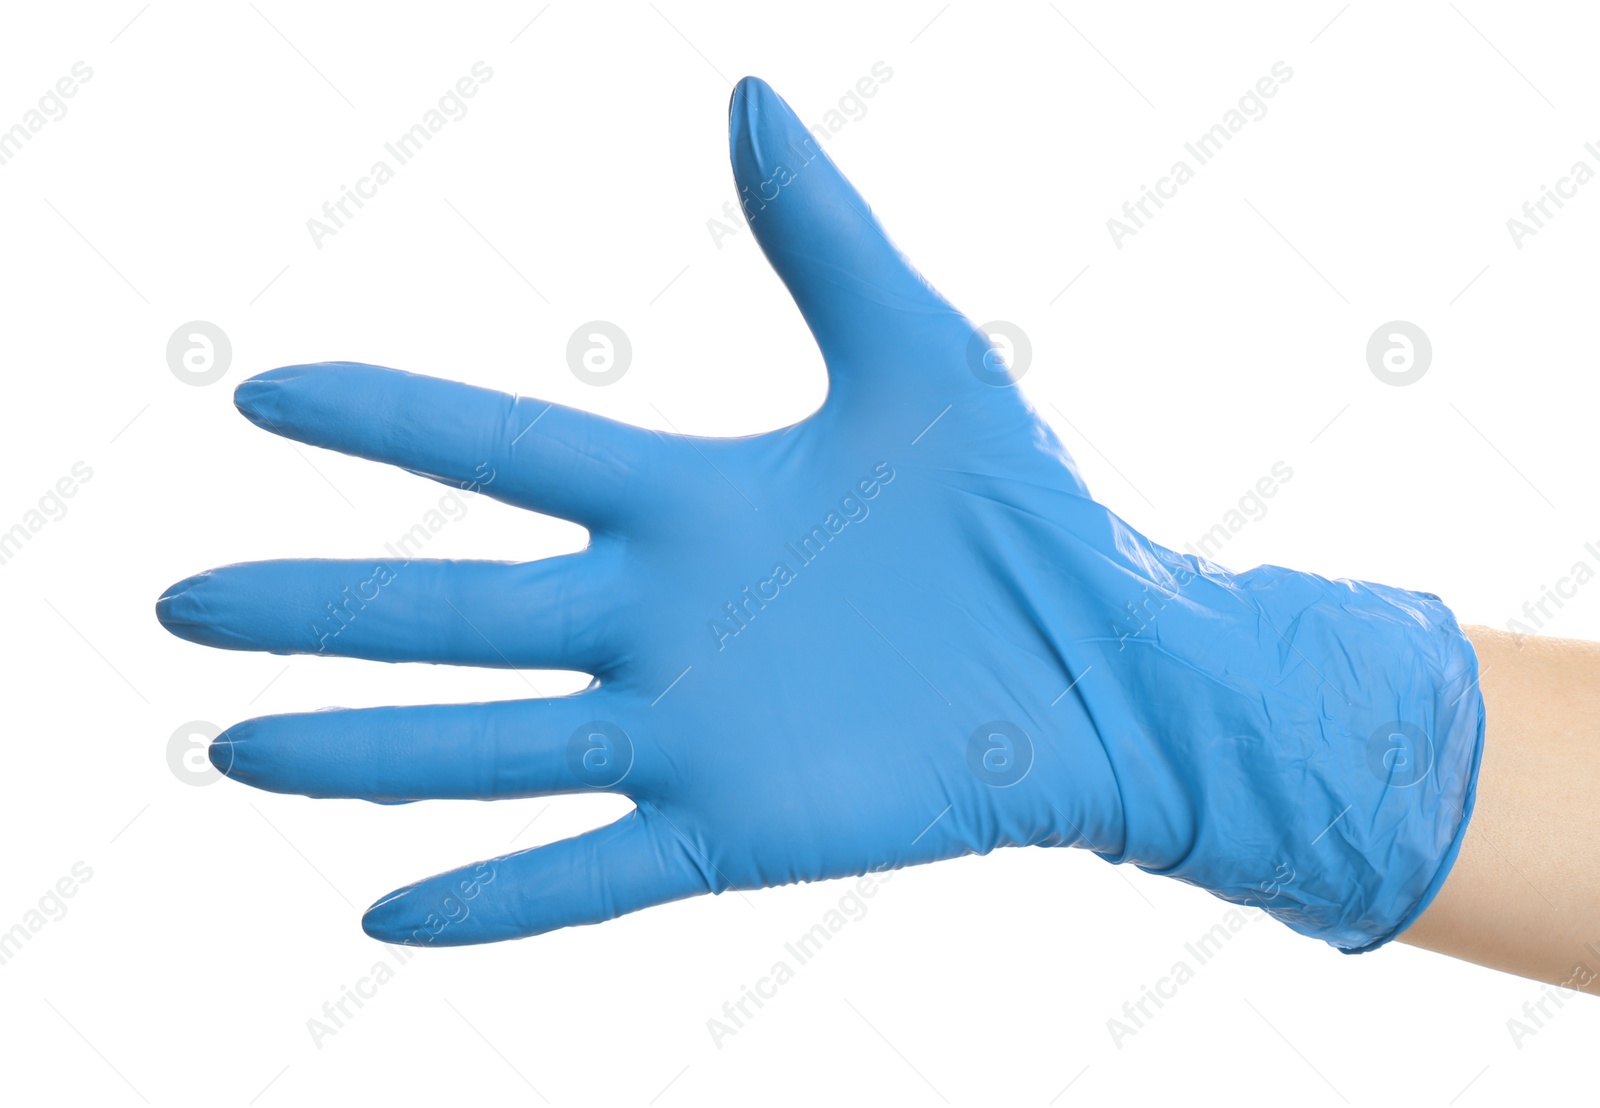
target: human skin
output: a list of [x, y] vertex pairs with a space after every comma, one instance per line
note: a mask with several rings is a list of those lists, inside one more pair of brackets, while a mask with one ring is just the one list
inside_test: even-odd
[[1513, 634], [1486, 627], [1463, 628], [1479, 656], [1481, 690], [1487, 722], [1475, 809], [1458, 859], [1436, 899], [1399, 941], [1514, 974], [1591, 993], [1600, 993], [1600, 882], [1594, 873], [1600, 850], [1600, 664], [1600, 643]]

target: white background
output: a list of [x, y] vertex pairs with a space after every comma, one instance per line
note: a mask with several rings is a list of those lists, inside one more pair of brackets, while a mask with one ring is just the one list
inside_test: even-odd
[[[734, 196], [725, 143], [729, 80], [757, 73], [815, 122], [881, 60], [894, 74], [829, 146], [918, 268], [975, 320], [1012, 320], [1032, 338], [1025, 389], [1063, 434], [1097, 495], [1152, 538], [1180, 548], [1215, 524], [1279, 460], [1295, 475], [1216, 558], [1236, 570], [1263, 562], [1435, 591], [1466, 621], [1503, 626], [1600, 541], [1592, 499], [1596, 182], [1517, 248], [1505, 223], [1600, 139], [1595, 13], [1574, 6], [1354, 5], [816, 4], [352, 5], [119, 3], [9, 6], [0, 18], [0, 128], [18, 121], [80, 59], [94, 76], [0, 171], [5, 384], [2, 531], [81, 460], [94, 475], [0, 572], [8, 756], [0, 783], [0, 931], [19, 921], [80, 860], [94, 875], [0, 972], [0, 1083], [12, 1101], [218, 1105], [378, 1102], [1076, 1104], [1262, 1095], [1303, 1103], [1527, 1104], [1587, 1088], [1600, 1007], [1576, 997], [1519, 1045], [1506, 1026], [1542, 986], [1405, 947], [1350, 959], [1268, 921], [1252, 924], [1134, 1036], [1115, 1044], [1106, 1025], [1224, 912], [1208, 894], [1068, 851], [1012, 851], [903, 872], [737, 1034], [716, 1045], [706, 1026], [848, 890], [834, 883], [690, 901], [525, 942], [419, 953], [319, 1047], [306, 1024], [389, 952], [361, 934], [359, 909], [413, 878], [606, 823], [627, 805], [610, 797], [384, 807], [191, 784], [166, 758], [175, 727], [320, 706], [474, 700], [573, 691], [585, 678], [214, 652], [166, 635], [151, 611], [162, 588], [199, 568], [272, 556], [366, 556], [409, 529], [440, 497], [432, 483], [262, 434], [233, 411], [232, 386], [277, 364], [345, 358], [434, 373], [687, 432], [744, 435], [796, 421], [821, 401], [824, 373], [801, 320], [743, 226], [718, 246], [706, 226]], [[480, 59], [494, 70], [469, 107], [320, 250], [305, 225]], [[1146, 228], [1116, 247], [1105, 225], [1280, 60], [1295, 76]], [[534, 558], [582, 546], [582, 530], [477, 499], [430, 544], [429, 556]], [[627, 329], [635, 363], [614, 386], [581, 384], [563, 361], [568, 335], [596, 317]], [[213, 321], [232, 338], [233, 363], [220, 383], [195, 388], [168, 370], [167, 338], [189, 320]], [[1383, 384], [1365, 363], [1367, 337], [1396, 318], [1428, 332], [1435, 359], [1416, 385]], [[1600, 638], [1600, 583], [1548, 620], [1549, 633]]]

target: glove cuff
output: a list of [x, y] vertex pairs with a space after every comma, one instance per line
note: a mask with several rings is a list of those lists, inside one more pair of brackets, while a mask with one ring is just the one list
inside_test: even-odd
[[1184, 659], [1185, 667], [1162, 666], [1161, 695], [1167, 706], [1183, 705], [1183, 724], [1141, 712], [1155, 749], [1114, 743], [1111, 753], [1123, 794], [1127, 838], [1120, 856], [1105, 856], [1203, 887], [1225, 900], [1262, 909], [1295, 930], [1353, 954], [1375, 949], [1396, 937], [1422, 914], [1444, 883], [1461, 846], [1473, 807], [1485, 725], [1476, 653], [1451, 612], [1436, 595], [1264, 566], [1235, 575], [1193, 558], [1162, 552], [1197, 626], [1171, 620], [1151, 646]]
[[[1435, 725], [1428, 738], [1433, 762], [1422, 775], [1429, 784], [1395, 834], [1397, 854], [1418, 851], [1424, 860], [1433, 844], [1444, 843], [1431, 873], [1410, 907], [1393, 926], [1360, 945], [1328, 939], [1344, 953], [1357, 954], [1374, 950], [1395, 939], [1423, 915], [1447, 880], [1463, 844], [1474, 808], [1486, 728], [1486, 712], [1479, 686], [1479, 670], [1476, 652], [1452, 613], [1434, 593], [1410, 593], [1419, 611], [1428, 615], [1440, 648], [1432, 663], [1441, 681], [1433, 704]], [[1369, 764], [1396, 761], [1393, 752], [1405, 748], [1408, 735], [1391, 735], [1388, 744], [1369, 740]], [[1413, 882], [1399, 885], [1391, 903], [1402, 906]], [[1405, 770], [1395, 769], [1399, 782], [1411, 776]]]

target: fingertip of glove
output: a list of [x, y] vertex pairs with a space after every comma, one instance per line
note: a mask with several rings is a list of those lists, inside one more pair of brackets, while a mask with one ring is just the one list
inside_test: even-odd
[[364, 933], [372, 938], [383, 942], [417, 946], [409, 933], [415, 929], [415, 922], [409, 918], [411, 906], [408, 896], [416, 886], [408, 886], [390, 893], [370, 906], [363, 915], [361, 923]]
[[239, 384], [234, 391], [234, 403], [237, 410], [253, 423], [267, 429], [274, 423], [274, 399], [280, 396], [285, 385], [299, 376], [305, 367], [299, 366], [286, 366], [266, 371], [249, 378]]
[[240, 750], [246, 740], [248, 732], [248, 723], [241, 723], [224, 731], [213, 739], [207, 749], [207, 756], [211, 765], [225, 777], [236, 777], [241, 775]]
[[193, 640], [194, 636], [191, 632], [197, 626], [199, 613], [194, 591], [209, 574], [204, 572], [186, 578], [168, 587], [157, 600], [155, 607], [156, 619], [170, 632], [181, 638]]
[[736, 179], [746, 185], [760, 181], [772, 171], [784, 148], [800, 140], [799, 131], [810, 137], [789, 106], [763, 79], [748, 75], [736, 85], [729, 103], [729, 127], [730, 155]]
[[234, 390], [234, 406], [251, 422], [273, 433], [294, 435], [305, 429], [308, 419], [313, 425], [322, 422], [319, 416], [328, 416], [327, 409], [350, 403], [367, 390], [379, 390], [399, 379], [415, 376], [400, 371], [359, 362], [334, 360], [315, 363], [287, 365], [262, 372], [241, 382]]
[[174, 584], [156, 601], [155, 616], [168, 632], [187, 641], [205, 646], [230, 649], [253, 649], [252, 626], [241, 606], [240, 579], [235, 575], [234, 567], [225, 567], [222, 571], [206, 570]]
[[755, 97], [769, 96], [773, 97], [777, 95], [768, 83], [761, 78], [753, 75], [745, 75], [735, 85], [730, 96], [729, 109], [731, 117], [736, 106], [743, 102]]

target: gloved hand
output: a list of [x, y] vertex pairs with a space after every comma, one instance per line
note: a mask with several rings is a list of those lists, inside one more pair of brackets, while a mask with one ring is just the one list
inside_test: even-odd
[[226, 648], [485, 666], [552, 667], [593, 673], [589, 689], [568, 697], [502, 703], [325, 711], [258, 718], [233, 726], [211, 745], [211, 761], [231, 778], [270, 791], [393, 802], [429, 798], [511, 798], [597, 790], [625, 793], [637, 810], [599, 830], [422, 881], [382, 899], [365, 914], [365, 931], [383, 941], [459, 945], [534, 935], [697, 894], [839, 877], [1022, 845], [1079, 846], [1265, 909], [1296, 930], [1352, 951], [1385, 943], [1419, 914], [1445, 879], [1469, 815], [1484, 725], [1473, 651], [1446, 606], [1428, 594], [1265, 567], [1238, 574], [1151, 542], [1091, 497], [1065, 448], [1011, 382], [984, 335], [922, 280], [788, 106], [762, 81], [746, 78], [730, 103], [731, 157], [749, 225], [816, 337], [830, 374], [828, 399], [811, 417], [778, 432], [727, 440], [657, 434], [539, 401], [377, 367], [339, 363], [273, 369], [238, 386], [237, 407], [256, 424], [279, 435], [393, 465], [587, 526], [592, 542], [581, 553], [525, 563], [379, 559], [248, 563], [206, 572], [175, 585], [157, 602], [159, 620], [182, 638]]

